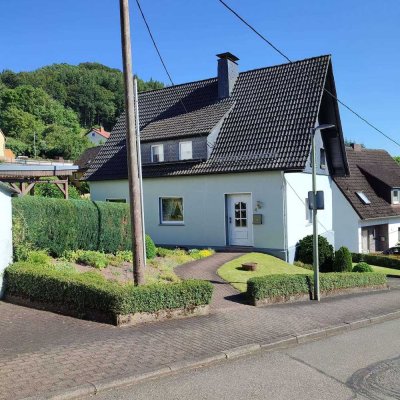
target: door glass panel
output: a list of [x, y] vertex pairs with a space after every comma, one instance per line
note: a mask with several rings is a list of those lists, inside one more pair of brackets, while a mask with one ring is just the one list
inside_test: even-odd
[[235, 225], [236, 227], [240, 227], [240, 220], [241, 222], [240, 218], [235, 218]]

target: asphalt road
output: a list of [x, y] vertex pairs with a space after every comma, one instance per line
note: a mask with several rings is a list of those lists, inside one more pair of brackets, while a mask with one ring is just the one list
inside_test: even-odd
[[250, 399], [254, 400], [263, 399], [283, 400], [367, 399], [381, 400], [400, 399], [400, 319], [360, 329], [336, 336], [286, 349], [270, 352], [260, 352], [253, 355], [149, 381], [133, 386], [98, 394], [91, 399], [100, 400], [138, 400], [161, 399], [165, 400], [190, 399]]

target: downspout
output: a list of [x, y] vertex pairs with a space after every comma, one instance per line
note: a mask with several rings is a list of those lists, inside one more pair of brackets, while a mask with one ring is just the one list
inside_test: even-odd
[[284, 250], [285, 262], [289, 262], [288, 248], [287, 231], [287, 198], [286, 193], [287, 195], [286, 184], [286, 180], [284, 175], [284, 171], [281, 171], [281, 178], [282, 182], [281, 186], [282, 200], [282, 208], [283, 228], [283, 232]]

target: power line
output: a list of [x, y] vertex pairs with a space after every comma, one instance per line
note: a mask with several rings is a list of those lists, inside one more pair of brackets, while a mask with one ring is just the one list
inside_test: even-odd
[[[165, 71], [172, 86], [175, 86], [175, 84], [170, 73], [162, 56], [153, 34], [145, 16], [142, 8], [140, 4], [139, 0], [135, 0], [143, 20], [146, 26], [149, 35], [160, 60]], [[179, 103], [180, 102], [185, 112], [189, 117], [190, 121], [191, 121], [193, 126], [194, 126], [194, 122], [191, 118], [190, 114], [183, 101], [180, 97], [179, 99]], [[206, 142], [207, 146], [211, 149], [215, 146], [211, 145], [207, 140]], [[198, 136], [202, 137], [204, 136], [200, 135]]]
[[[221, 4], [233, 14], [250, 29], [265, 42], [284, 58], [291, 64], [295, 63], [284, 53], [284, 52], [277, 47], [269, 40], [256, 29], [248, 22], [238, 13], [233, 9], [223, 0], [218, 0]], [[380, 129], [366, 119], [342, 101], [336, 96], [331, 92], [325, 88], [323, 90], [349, 111], [369, 126], [382, 135], [387, 139], [391, 141], [395, 144], [400, 147], [400, 143], [386, 134]], [[314, 80], [311, 76], [307, 76], [313, 80]]]

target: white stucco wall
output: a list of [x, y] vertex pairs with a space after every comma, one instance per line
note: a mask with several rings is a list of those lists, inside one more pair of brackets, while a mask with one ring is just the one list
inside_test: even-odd
[[333, 228], [335, 232], [335, 246], [337, 249], [343, 246], [347, 247], [352, 252], [361, 252], [361, 232], [359, 228], [360, 218], [351, 205], [334, 182], [333, 183]]
[[[280, 172], [262, 172], [247, 174], [232, 174], [201, 176], [158, 178], [144, 179], [144, 203], [146, 232], [151, 235], [156, 243], [161, 244], [195, 246], [227, 246], [226, 234], [225, 195], [236, 193], [251, 193], [252, 197], [253, 212], [263, 215], [263, 225], [253, 225], [254, 247], [264, 249], [273, 249], [283, 257], [284, 241], [282, 178]], [[179, 196], [184, 198], [184, 226], [160, 225], [159, 214], [159, 196]], [[103, 201], [109, 198], [129, 198], [127, 180], [112, 181], [90, 182], [91, 199], [95, 201]], [[262, 202], [263, 207], [255, 212], [257, 202]]]
[[[285, 173], [286, 185], [287, 211], [287, 243], [289, 255], [289, 261], [293, 262], [296, 246], [299, 240], [308, 235], [313, 234], [313, 224], [306, 219], [306, 200], [308, 197], [308, 193], [312, 188], [312, 175], [309, 173]], [[317, 175], [317, 190], [324, 190], [325, 210], [318, 210], [318, 230], [319, 234], [327, 238], [332, 245], [335, 245], [335, 236], [333, 231], [332, 218], [332, 188], [333, 182], [329, 175]]]
[[4, 290], [4, 285], [3, 276], [5, 268], [12, 262], [12, 216], [11, 199], [10, 195], [7, 191], [0, 187], [0, 298], [2, 297]]

